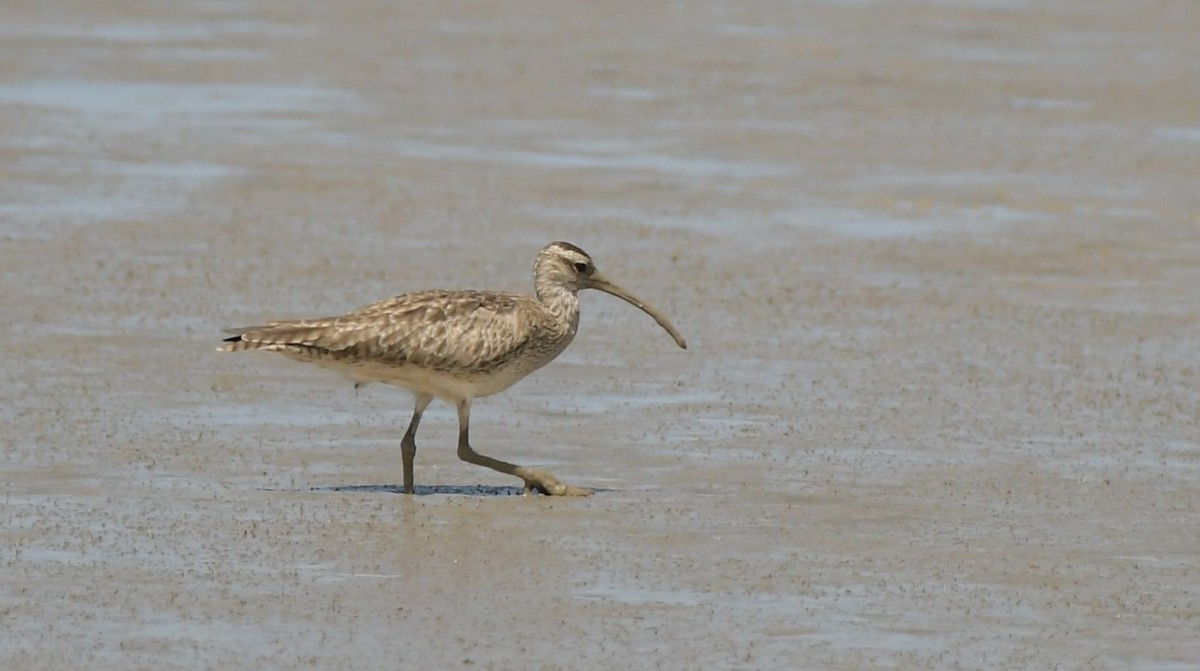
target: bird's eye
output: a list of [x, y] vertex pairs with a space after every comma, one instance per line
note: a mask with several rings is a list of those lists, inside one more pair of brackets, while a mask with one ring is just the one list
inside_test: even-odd
[[588, 269], [588, 264], [583, 262], [577, 262], [573, 264], [574, 269], [579, 273], [586, 273]]

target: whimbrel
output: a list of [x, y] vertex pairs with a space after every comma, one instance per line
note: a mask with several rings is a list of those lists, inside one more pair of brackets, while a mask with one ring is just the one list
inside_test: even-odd
[[570, 344], [576, 334], [580, 312], [578, 292], [583, 289], [597, 289], [617, 297], [644, 311], [669, 333], [679, 347], [686, 349], [685, 340], [662, 314], [603, 276], [583, 249], [566, 242], [553, 242], [539, 251], [534, 264], [535, 298], [519, 294], [478, 291], [419, 291], [388, 298], [337, 317], [271, 322], [261, 326], [233, 329], [219, 351], [262, 350], [276, 352], [340, 372], [358, 383], [382, 382], [407, 389], [415, 395], [413, 415], [401, 443], [405, 493], [414, 492], [415, 437], [424, 411], [435, 397], [456, 406], [459, 424], [457, 451], [459, 459], [523, 479], [525, 494], [535, 491], [550, 495], [589, 495], [590, 489], [565, 485], [545, 470], [520, 466], [479, 454], [467, 440], [472, 400], [501, 392], [554, 359]]

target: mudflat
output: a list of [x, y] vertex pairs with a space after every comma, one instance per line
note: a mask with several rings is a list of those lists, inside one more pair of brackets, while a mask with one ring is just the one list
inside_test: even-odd
[[[0, 666], [6, 669], [711, 668], [1183, 669], [1200, 667], [1200, 188], [1200, 5], [1190, 1], [697, 3], [354, 3], [11, 2], [0, 30], [1, 447]], [[457, 461], [453, 409], [435, 403], [425, 415], [416, 460], [417, 496], [402, 495], [399, 444], [412, 404], [403, 391], [349, 382], [273, 355], [215, 353], [222, 330], [275, 317], [329, 316], [404, 291], [438, 287], [531, 291], [530, 265], [540, 246], [560, 238], [584, 247], [607, 275], [665, 312], [689, 341], [683, 352], [646, 316], [609, 296], [584, 294], [581, 334], [560, 359], [503, 394], [475, 403], [471, 438], [480, 452], [546, 470], [598, 493], [584, 500], [518, 496], [521, 482]]]

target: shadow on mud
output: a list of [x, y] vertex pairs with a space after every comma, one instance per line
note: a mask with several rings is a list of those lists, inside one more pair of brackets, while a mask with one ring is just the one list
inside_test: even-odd
[[[431, 495], [452, 495], [485, 497], [518, 496], [523, 495], [523, 488], [515, 486], [461, 485], [416, 485], [414, 494], [418, 496]], [[403, 494], [403, 486], [396, 484], [364, 484], [359, 485], [325, 486], [312, 487], [309, 491], [320, 492], [363, 493]], [[600, 493], [611, 490], [604, 489], [594, 489], [593, 493]]]
[[[494, 496], [520, 496], [523, 492], [522, 487], [510, 486], [463, 485], [416, 485], [414, 494], [418, 496], [431, 495]], [[403, 494], [403, 486], [396, 484], [365, 484], [321, 487], [312, 487], [310, 491], [326, 492]]]

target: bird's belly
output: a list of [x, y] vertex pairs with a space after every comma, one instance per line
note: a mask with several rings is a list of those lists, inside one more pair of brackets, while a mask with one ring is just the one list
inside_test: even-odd
[[354, 363], [330, 361], [317, 361], [318, 365], [335, 371], [359, 383], [380, 383], [401, 387], [417, 393], [430, 395], [448, 402], [453, 402], [463, 399], [484, 397], [503, 391], [527, 375], [531, 370], [523, 370], [515, 366], [508, 366], [485, 373], [445, 371], [410, 365], [398, 366], [367, 361]]
[[335, 355], [320, 353], [315, 356], [312, 349], [284, 349], [280, 352], [295, 360], [311, 363], [336, 372], [358, 383], [382, 383], [405, 388], [416, 393], [428, 395], [450, 402], [488, 396], [501, 392], [554, 359], [572, 340], [575, 331], [570, 330], [561, 337], [547, 339], [494, 361], [462, 366], [435, 367], [370, 357]]

